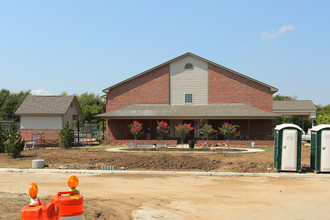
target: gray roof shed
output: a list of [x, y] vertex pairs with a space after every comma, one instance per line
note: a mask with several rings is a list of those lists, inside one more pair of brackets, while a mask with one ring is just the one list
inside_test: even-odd
[[65, 115], [72, 103], [74, 103], [75, 104], [80, 115], [82, 115], [83, 114], [78, 102], [75, 96], [37, 96], [31, 95], [26, 97], [26, 98], [17, 110], [15, 114], [18, 115]]

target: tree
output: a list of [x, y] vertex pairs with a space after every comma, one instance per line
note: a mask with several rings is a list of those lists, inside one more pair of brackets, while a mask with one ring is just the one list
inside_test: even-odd
[[200, 122], [201, 122], [201, 126], [199, 130], [199, 132], [203, 140], [215, 139], [213, 138], [215, 137], [217, 132], [217, 131], [211, 127], [213, 126], [211, 125], [210, 125], [205, 122], [201, 119]]
[[161, 121], [162, 122], [157, 121], [157, 125], [156, 130], [161, 140], [163, 140], [163, 139], [167, 134], [168, 136], [169, 130], [169, 126], [167, 122]]
[[325, 106], [323, 107], [319, 105], [317, 107], [317, 112], [316, 116], [317, 114], [316, 122], [318, 125], [323, 124], [330, 124], [330, 105]]
[[136, 141], [138, 137], [142, 135], [143, 131], [142, 133], [142, 123], [140, 123], [136, 120], [134, 121], [132, 122], [134, 123], [129, 124], [129, 128], [131, 132], [134, 137], [134, 138]]
[[62, 96], [67, 96], [69, 94], [65, 91], [64, 91], [59, 95]]
[[232, 140], [236, 138], [240, 135], [240, 132], [236, 130], [239, 128], [239, 125], [234, 125], [230, 123], [225, 122], [222, 126], [218, 128], [220, 132], [220, 134], [222, 134], [226, 139], [227, 140]]
[[180, 124], [177, 126], [175, 126], [176, 132], [181, 139], [181, 143], [185, 142], [184, 141], [184, 139], [187, 135], [188, 136], [189, 133], [195, 129], [191, 126], [191, 122], [190, 124], [186, 124], [186, 123], [182, 125]]
[[19, 121], [19, 116], [15, 115], [15, 113], [18, 108], [24, 100], [30, 93], [30, 91], [21, 91], [17, 93], [11, 93], [7, 90], [3, 88], [0, 92], [0, 119], [4, 120], [8, 120]]
[[21, 154], [21, 152], [24, 148], [25, 141], [22, 138], [18, 131], [15, 123], [13, 123], [8, 131], [7, 130], [6, 137], [6, 141], [4, 144], [5, 152], [7, 153], [14, 158], [16, 158], [20, 156]]
[[6, 136], [4, 132], [2, 131], [2, 127], [0, 123], [0, 153], [6, 152], [5, 151], [4, 144], [6, 140]]
[[68, 121], [63, 129], [62, 128], [59, 135], [60, 137], [60, 147], [67, 149], [71, 148], [73, 145], [73, 141], [74, 141], [73, 137], [73, 133], [72, 132], [69, 128], [69, 124]]
[[80, 95], [76, 95], [77, 99], [82, 110], [84, 115], [82, 119], [82, 123], [98, 123], [102, 120], [100, 118], [96, 118], [95, 115], [100, 114], [105, 112], [106, 104], [104, 99], [100, 96], [93, 93], [91, 93], [85, 92], [87, 93], [83, 93]]
[[273, 100], [278, 101], [292, 101], [297, 100], [297, 96], [287, 96], [277, 95], [273, 97]]

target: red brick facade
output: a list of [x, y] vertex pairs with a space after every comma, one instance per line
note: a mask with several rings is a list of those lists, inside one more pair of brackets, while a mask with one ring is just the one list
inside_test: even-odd
[[137, 104], [169, 104], [169, 64], [145, 74], [111, 89], [108, 94], [106, 112], [118, 110], [130, 105]]
[[209, 87], [208, 100], [208, 104], [217, 103], [243, 103], [256, 108], [269, 112], [273, 112], [273, 104], [272, 95], [273, 93], [270, 88], [263, 85], [255, 82], [216, 66], [209, 63], [208, 66], [209, 68], [208, 73], [209, 78], [209, 82], [208, 89]]
[[[58, 146], [59, 144], [59, 134], [61, 130], [62, 129], [20, 129], [20, 134], [25, 141], [28, 142], [32, 141], [32, 134], [42, 134], [42, 142], [41, 144], [44, 146]], [[40, 145], [40, 142], [39, 140], [36, 144]], [[34, 136], [34, 142], [36, 137], [37, 136]]]
[[[212, 64], [208, 62], [208, 104], [221, 103], [241, 103], [269, 112], [273, 112], [273, 104], [271, 88]], [[167, 64], [110, 89], [107, 95], [107, 99], [106, 112], [115, 111], [134, 104], [170, 104], [170, 64]], [[240, 125], [241, 134], [245, 135], [250, 139], [260, 139], [258, 140], [272, 139], [274, 120], [269, 119], [265, 120], [256, 120], [236, 120], [236, 124]], [[125, 140], [134, 139], [129, 130], [128, 125], [133, 120], [117, 119], [107, 120], [107, 124], [106, 128], [109, 141], [120, 140]], [[139, 120], [146, 128], [151, 128], [151, 139], [155, 139], [157, 136], [155, 132], [155, 120], [151, 122], [148, 120]], [[220, 117], [213, 126], [216, 129], [224, 122]], [[139, 138], [144, 140], [147, 139], [145, 133]]]

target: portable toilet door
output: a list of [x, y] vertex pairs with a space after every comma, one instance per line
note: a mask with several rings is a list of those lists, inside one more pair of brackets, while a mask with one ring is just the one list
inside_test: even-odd
[[324, 124], [313, 127], [311, 130], [312, 135], [311, 136], [311, 151], [310, 158], [311, 168], [312, 168], [317, 172], [330, 172], [330, 125]]
[[299, 126], [292, 124], [283, 124], [275, 127], [275, 135], [274, 158], [274, 166], [277, 171], [301, 171], [301, 150], [302, 130]]

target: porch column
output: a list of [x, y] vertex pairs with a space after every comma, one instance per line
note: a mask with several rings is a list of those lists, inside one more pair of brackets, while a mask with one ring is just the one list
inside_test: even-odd
[[103, 134], [103, 138], [102, 138], [104, 141], [105, 137], [104, 139], [105, 135], [104, 132], [105, 134], [105, 120], [103, 119], [102, 123], [103, 127], [102, 130]]
[[80, 120], [78, 118], [77, 124], [78, 138], [78, 144], [80, 140], [79, 136], [80, 128], [80, 122], [79, 124]]
[[248, 139], [251, 140], [250, 133], [250, 119], [248, 119]]
[[[128, 139], [128, 129], [126, 128], [125, 131], [125, 138], [123, 139]], [[126, 127], [127, 127], [128, 126], [128, 122], [126, 118], [125, 123]]]

